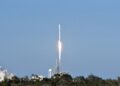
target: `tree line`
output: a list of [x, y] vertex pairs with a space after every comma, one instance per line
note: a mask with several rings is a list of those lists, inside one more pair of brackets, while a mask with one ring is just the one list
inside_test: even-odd
[[90, 75], [87, 77], [81, 76], [73, 77], [69, 74], [65, 74], [61, 73], [62, 74], [56, 74], [54, 75], [50, 78], [43, 78], [42, 80], [38, 78], [34, 79], [30, 79], [28, 76], [20, 78], [16, 76], [15, 76], [10, 80], [6, 79], [2, 82], [0, 82], [0, 86], [120, 86], [119, 81], [120, 83], [120, 78], [117, 79], [119, 80], [115, 79], [103, 79], [99, 77], [94, 75]]

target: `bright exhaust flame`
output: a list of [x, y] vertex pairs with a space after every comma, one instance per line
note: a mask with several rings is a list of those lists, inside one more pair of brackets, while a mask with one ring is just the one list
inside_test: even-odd
[[59, 58], [59, 62], [61, 60], [61, 56], [62, 48], [62, 44], [60, 40], [58, 42], [58, 46]]

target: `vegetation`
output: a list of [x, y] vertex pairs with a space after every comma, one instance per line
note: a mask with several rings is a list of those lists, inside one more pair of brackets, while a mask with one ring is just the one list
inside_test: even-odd
[[68, 74], [64, 74], [60, 73], [62, 74], [56, 74], [50, 78], [36, 79], [30, 79], [30, 78], [26, 76], [27, 77], [20, 78], [16, 76], [13, 77], [12, 80], [9, 80], [5, 79], [2, 83], [1, 81], [0, 86], [116, 86], [120, 86], [120, 85], [118, 85], [118, 82], [119, 80], [106, 79], [106, 80], [94, 75], [89, 75], [89, 76], [85, 78], [84, 76], [79, 76], [74, 78], [70, 75]]

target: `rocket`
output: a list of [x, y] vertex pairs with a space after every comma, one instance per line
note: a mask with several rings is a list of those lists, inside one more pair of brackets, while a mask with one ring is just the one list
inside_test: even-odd
[[60, 23], [58, 27], [59, 29], [59, 39], [61, 42], [61, 28]]
[[59, 63], [61, 60], [61, 54], [62, 48], [61, 35], [61, 30], [60, 23], [58, 27], [59, 27], [59, 36], [58, 45], [58, 49], [59, 59]]
[[58, 40], [58, 55], [56, 68], [56, 73], [60, 74], [58, 73], [62, 72], [60, 71], [61, 67], [60, 69], [61, 63], [61, 56], [62, 48], [61, 35], [61, 28], [59, 23], [58, 28], [58, 35], [59, 33], [58, 37], [59, 35]]

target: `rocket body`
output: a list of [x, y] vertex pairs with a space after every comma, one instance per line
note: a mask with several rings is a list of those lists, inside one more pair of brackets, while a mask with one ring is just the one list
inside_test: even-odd
[[61, 28], [59, 23], [59, 40], [61, 40]]

